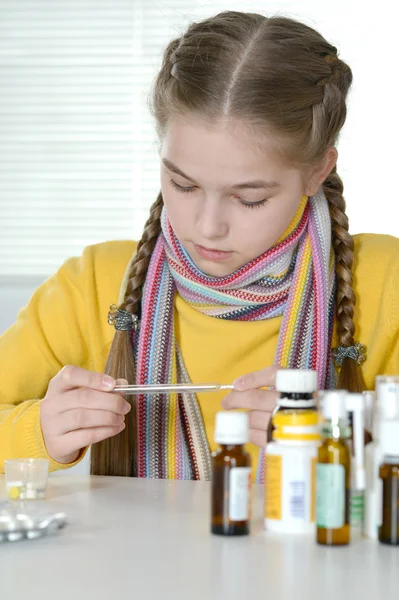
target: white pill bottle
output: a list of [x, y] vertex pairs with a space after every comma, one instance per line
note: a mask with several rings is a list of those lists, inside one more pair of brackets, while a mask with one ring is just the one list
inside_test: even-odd
[[276, 379], [276, 388], [279, 393], [278, 408], [272, 419], [273, 427], [272, 440], [266, 447], [265, 500], [265, 526], [267, 530], [283, 533], [315, 533], [315, 478], [317, 451], [320, 442], [319, 419], [316, 406], [317, 372], [312, 370], [287, 369], [278, 371]]

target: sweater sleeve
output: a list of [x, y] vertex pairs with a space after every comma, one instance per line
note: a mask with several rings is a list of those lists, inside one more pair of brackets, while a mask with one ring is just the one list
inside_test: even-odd
[[[87, 288], [92, 284], [93, 270], [92, 247], [88, 247], [81, 257], [68, 260], [59, 270], [36, 290], [26, 307], [19, 312], [16, 322], [0, 338], [0, 472], [4, 471], [4, 460], [8, 458], [28, 457], [49, 458], [51, 470], [73, 466], [63, 465], [50, 459], [47, 453], [41, 430], [40, 419], [40, 401], [45, 396], [49, 382], [65, 364], [71, 364], [91, 368], [89, 350], [88, 312], [93, 294], [88, 293]], [[84, 451], [79, 458], [77, 462], [83, 457]]]

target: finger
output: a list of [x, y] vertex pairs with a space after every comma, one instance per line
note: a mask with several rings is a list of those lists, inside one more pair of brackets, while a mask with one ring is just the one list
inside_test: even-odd
[[89, 388], [101, 391], [112, 390], [115, 385], [115, 379], [107, 375], [97, 372], [91, 371], [71, 365], [67, 365], [50, 381], [49, 388], [58, 392], [65, 391], [81, 387]]
[[125, 423], [117, 427], [98, 427], [76, 430], [66, 434], [60, 438], [60, 442], [57, 446], [57, 456], [66, 456], [77, 450], [81, 449], [103, 440], [114, 436], [120, 433], [125, 427]]
[[245, 392], [239, 392], [231, 391], [222, 401], [222, 405], [225, 410], [237, 409], [238, 408], [261, 411], [272, 412], [276, 404], [277, 394], [276, 392], [261, 390], [253, 390]]
[[250, 442], [257, 446], [261, 448], [265, 448], [267, 441], [267, 435], [266, 431], [262, 431], [258, 429], [250, 429], [249, 434], [249, 438]]
[[102, 410], [75, 409], [63, 413], [53, 420], [49, 429], [52, 434], [57, 436], [62, 435], [75, 430], [96, 427], [118, 427], [124, 423], [125, 421], [124, 415], [117, 414], [113, 412]]
[[258, 411], [249, 411], [248, 415], [249, 417], [249, 429], [255, 429], [263, 431], [267, 431], [271, 416], [272, 412]]
[[131, 409], [131, 404], [124, 399], [122, 395], [114, 393], [101, 392], [86, 388], [80, 388], [79, 390], [75, 390], [64, 393], [61, 402], [59, 402], [58, 413], [62, 413], [76, 409], [80, 409], [101, 410], [123, 415], [127, 414]]
[[[122, 378], [118, 378], [117, 380], [116, 378], [116, 386], [126, 386], [128, 385], [128, 381], [127, 380]], [[117, 392], [121, 395], [126, 399], [126, 394], [122, 394], [119, 392]]]
[[234, 388], [239, 391], [244, 391], [256, 389], [264, 387], [275, 387], [276, 374], [279, 369], [279, 367], [275, 365], [270, 367], [244, 375], [240, 377], [233, 382]]

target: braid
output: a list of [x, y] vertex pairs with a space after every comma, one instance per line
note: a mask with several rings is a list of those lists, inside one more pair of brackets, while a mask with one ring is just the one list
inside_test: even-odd
[[[136, 434], [137, 430], [136, 411], [134, 397], [128, 397], [133, 409], [125, 417], [125, 429], [117, 435], [102, 441], [93, 445], [91, 455], [91, 473], [98, 475], [129, 476], [137, 474]], [[149, 218], [146, 223], [142, 237], [137, 247], [136, 254], [132, 262], [127, 286], [124, 301], [120, 307], [132, 314], [139, 315], [142, 292], [150, 259], [161, 229], [160, 220], [163, 204], [162, 194], [160, 193], [151, 208]], [[121, 378], [125, 379], [130, 383], [134, 383], [136, 378], [133, 351], [129, 332], [116, 330], [106, 365], [105, 372], [116, 379]]]
[[[336, 302], [336, 311], [338, 324], [337, 329], [339, 346], [348, 347], [354, 345], [355, 326], [353, 320], [356, 298], [352, 286], [352, 272], [354, 248], [353, 240], [348, 230], [348, 218], [345, 212], [346, 205], [343, 195], [343, 184], [335, 167], [322, 185], [328, 202], [332, 224], [332, 241], [335, 254], [337, 283]], [[340, 373], [338, 387], [353, 392], [362, 391], [366, 388], [360, 365], [351, 359], [346, 357], [343, 362]]]
[[133, 314], [139, 315], [140, 309], [140, 303], [142, 295], [142, 290], [151, 256], [153, 251], [161, 229], [160, 219], [163, 206], [163, 200], [162, 195], [160, 192], [157, 199], [150, 209], [150, 215], [145, 225], [143, 234], [136, 251], [136, 255], [132, 262], [130, 274], [125, 294], [124, 301], [120, 308], [122, 308]]
[[[324, 57], [322, 65], [326, 75], [319, 80], [316, 87], [320, 90], [320, 95], [317, 101], [312, 105], [312, 125], [307, 149], [314, 162], [315, 157], [321, 158], [325, 153], [326, 149], [336, 143], [338, 133], [341, 129], [345, 122], [347, 110], [346, 107], [346, 97], [352, 81], [352, 74], [348, 66], [334, 54], [329, 54]], [[342, 197], [342, 189], [340, 190], [341, 204], [343, 203], [343, 214], [346, 219], [344, 211], [345, 203]], [[332, 184], [334, 191], [336, 184]]]
[[[356, 299], [352, 284], [352, 269], [354, 257], [354, 242], [348, 230], [349, 226], [348, 218], [345, 212], [346, 205], [343, 195], [343, 184], [335, 167], [323, 183], [323, 189], [329, 204], [329, 208], [332, 225], [332, 243], [335, 255], [335, 266], [337, 282], [336, 299], [336, 306], [338, 345], [344, 347], [349, 347], [355, 345], [355, 326], [353, 321]], [[322, 92], [322, 97], [312, 108], [312, 127], [309, 146], [312, 157], [320, 157], [324, 155], [326, 148], [335, 145], [338, 133], [344, 124], [346, 116], [346, 97], [352, 81], [352, 74], [350, 68], [337, 57], [336, 48], [332, 47], [332, 52], [325, 55], [323, 59], [324, 77], [317, 82]], [[361, 368], [352, 358], [345, 358], [340, 369], [338, 387], [353, 392], [360, 392], [366, 388]]]

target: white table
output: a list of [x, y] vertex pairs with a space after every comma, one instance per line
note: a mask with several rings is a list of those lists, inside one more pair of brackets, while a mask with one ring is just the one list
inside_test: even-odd
[[[360, 540], [345, 548], [328, 548], [317, 546], [313, 539], [305, 536], [278, 536], [265, 533], [260, 519], [255, 519], [250, 537], [234, 538], [212, 536], [209, 532], [209, 484], [204, 482], [149, 480], [64, 475], [50, 478], [48, 506], [67, 512], [70, 524], [57, 535], [39, 540], [0, 544], [0, 600], [116, 600], [130, 598], [140, 600], [170, 598], [177, 600], [294, 600], [399, 600], [399, 547], [383, 547], [376, 542]], [[258, 516], [262, 490], [260, 486], [255, 486]], [[0, 475], [0, 497], [4, 495], [4, 479]]]

